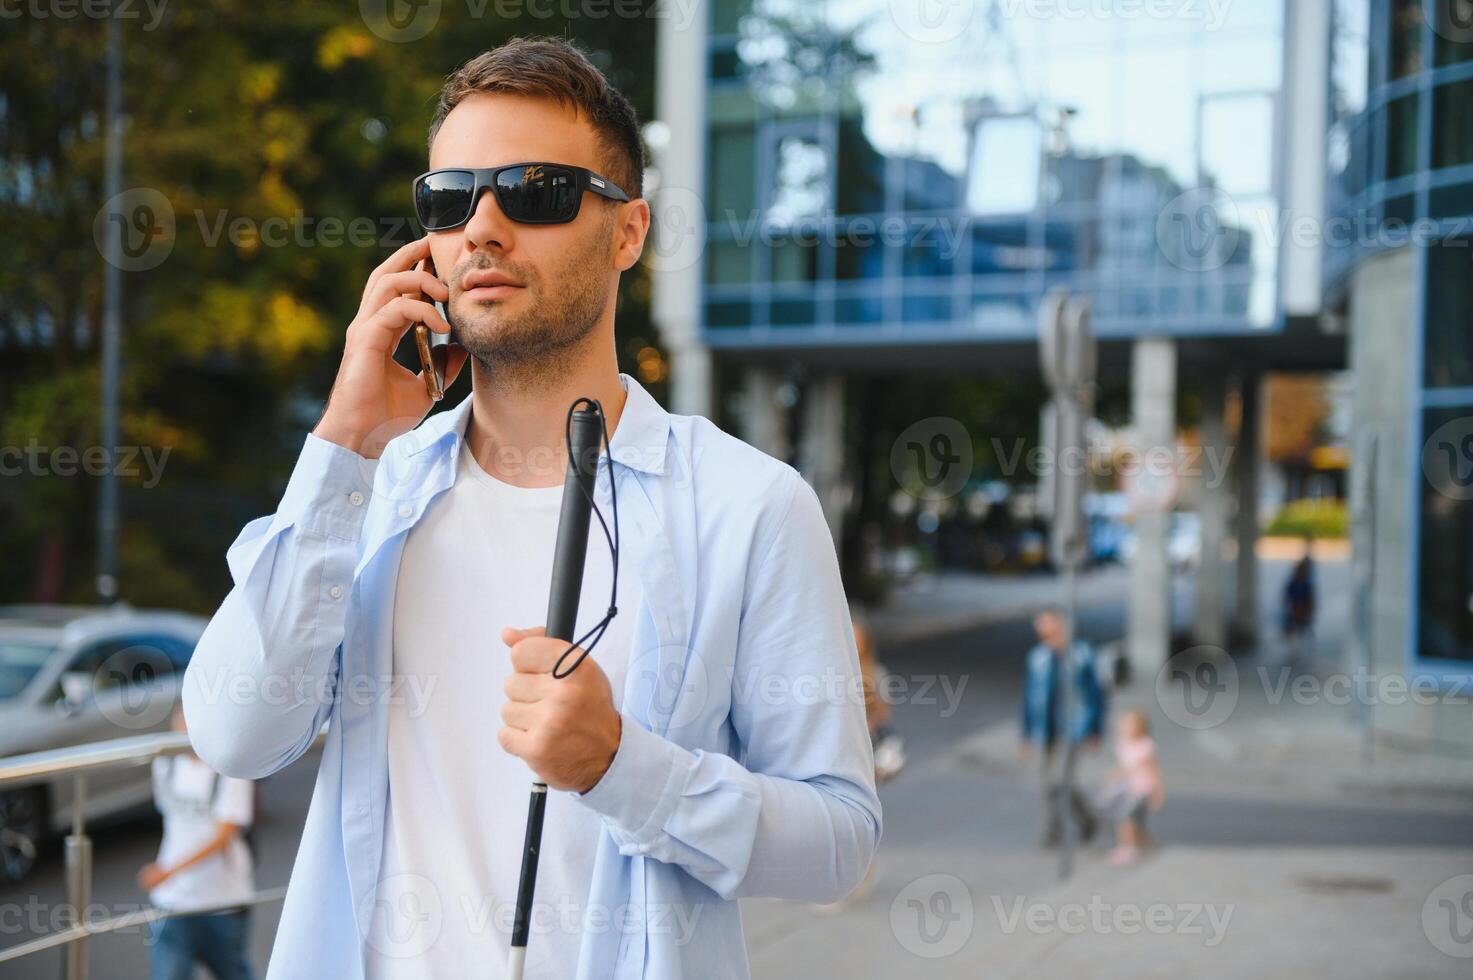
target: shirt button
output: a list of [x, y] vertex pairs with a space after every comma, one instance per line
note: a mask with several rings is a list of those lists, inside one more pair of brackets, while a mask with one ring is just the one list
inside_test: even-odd
[[335, 585], [330, 588], [329, 593], [332, 599], [336, 600], [341, 599], [344, 590], [339, 586]]
[[362, 505], [364, 501], [364, 495], [360, 492], [355, 490], [350, 494], [349, 499], [353, 506], [358, 507]]
[[398, 510], [399, 516], [403, 518], [409, 518], [413, 512], [413, 507], [408, 503], [402, 503]]

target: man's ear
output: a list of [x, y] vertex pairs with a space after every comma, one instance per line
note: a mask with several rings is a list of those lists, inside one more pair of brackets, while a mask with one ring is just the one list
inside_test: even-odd
[[617, 271], [624, 272], [637, 263], [641, 255], [651, 225], [651, 212], [647, 201], [641, 198], [617, 206], [615, 212], [615, 243], [614, 266]]

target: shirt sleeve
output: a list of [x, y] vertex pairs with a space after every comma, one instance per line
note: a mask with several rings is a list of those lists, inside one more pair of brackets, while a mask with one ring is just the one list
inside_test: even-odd
[[248, 827], [253, 823], [254, 811], [254, 782], [220, 775], [212, 814], [218, 822], [233, 824], [242, 828]]
[[335, 696], [348, 601], [377, 462], [309, 434], [275, 514], [248, 523], [226, 554], [234, 585], [204, 631], [186, 671], [181, 694], [191, 742], [197, 755], [216, 772], [232, 777], [259, 778], [286, 766], [304, 752], [330, 714]]
[[[600, 782], [578, 798], [601, 815], [623, 854], [648, 856], [678, 866], [726, 898], [769, 897], [831, 903], [849, 893], [865, 875], [880, 836], [881, 811], [874, 784], [873, 751], [865, 715], [856, 645], [830, 534], [814, 491], [791, 470], [792, 496], [785, 515], [748, 577], [735, 653], [731, 720], [743, 749], [743, 761], [716, 752], [692, 751], [648, 730], [625, 713], [620, 747]], [[742, 693], [763, 690], [763, 679], [780, 675], [795, 694], [811, 689], [814, 695], [777, 698]]]

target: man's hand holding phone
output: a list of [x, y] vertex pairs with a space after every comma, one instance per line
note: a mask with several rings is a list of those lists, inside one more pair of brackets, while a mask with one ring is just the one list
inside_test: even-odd
[[[370, 459], [379, 457], [388, 441], [416, 427], [433, 405], [423, 376], [398, 365], [393, 356], [404, 334], [418, 323], [424, 323], [431, 331], [448, 335], [450, 327], [430, 300], [448, 301], [449, 287], [421, 265], [429, 262], [429, 239], [425, 237], [401, 247], [373, 271], [367, 282], [358, 314], [347, 329], [343, 357], [323, 416], [313, 433]], [[445, 368], [445, 386], [449, 386], [464, 365], [468, 355], [464, 349], [452, 345]]]

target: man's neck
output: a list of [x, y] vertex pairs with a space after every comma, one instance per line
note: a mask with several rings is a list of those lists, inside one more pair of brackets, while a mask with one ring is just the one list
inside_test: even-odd
[[513, 379], [497, 376], [472, 359], [472, 414], [466, 430], [467, 446], [485, 473], [518, 487], [543, 487], [563, 484], [567, 464], [566, 421], [569, 407], [580, 396], [599, 400], [605, 413], [608, 435], [612, 439], [627, 397], [618, 375], [617, 359], [611, 344], [600, 344], [569, 355], [565, 369], [551, 376], [544, 373], [535, 383], [519, 384]]

